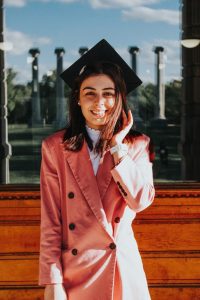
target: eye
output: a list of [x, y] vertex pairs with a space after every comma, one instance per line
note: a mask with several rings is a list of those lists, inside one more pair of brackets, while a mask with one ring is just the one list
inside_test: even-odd
[[94, 92], [90, 91], [85, 94], [87, 96], [94, 96], [96, 94]]
[[107, 97], [115, 97], [115, 94], [112, 92], [107, 92], [109, 91], [105, 92], [104, 91], [104, 96]]

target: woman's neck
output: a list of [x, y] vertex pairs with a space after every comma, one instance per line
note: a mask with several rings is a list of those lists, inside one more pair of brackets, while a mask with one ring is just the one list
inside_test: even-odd
[[93, 143], [94, 146], [97, 142], [99, 138], [101, 131], [97, 129], [96, 129], [89, 127], [86, 123], [85, 127], [86, 125], [86, 129], [89, 136]]

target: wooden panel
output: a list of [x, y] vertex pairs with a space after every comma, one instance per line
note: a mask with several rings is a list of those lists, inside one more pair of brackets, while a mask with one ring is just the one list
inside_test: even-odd
[[143, 259], [144, 268], [148, 279], [149, 284], [157, 283], [170, 284], [174, 283], [175, 284], [182, 283], [187, 284], [191, 284], [191, 283], [200, 285], [200, 255], [194, 254], [182, 255], [180, 254], [176, 256], [175, 254], [167, 253], [164, 256], [157, 253], [154, 255], [150, 254], [147, 256], [142, 255]]
[[199, 300], [200, 298], [200, 287], [190, 286], [191, 287], [178, 286], [160, 287], [150, 286], [150, 292], [152, 300], [164, 300], [162, 299], [171, 300]]
[[0, 232], [1, 232], [0, 236], [1, 254], [5, 254], [21, 252], [24, 253], [25, 251], [28, 255], [29, 252], [33, 253], [34, 252], [39, 252], [39, 247], [40, 229], [39, 224], [35, 225], [29, 225], [29, 224], [13, 226], [14, 225], [8, 225], [2, 224], [4, 225], [0, 225]]
[[18, 256], [14, 255], [10, 256], [2, 256], [0, 262], [0, 285], [20, 285], [37, 285], [38, 283], [38, 276], [39, 272], [38, 263], [38, 255], [29, 255], [23, 254], [25, 255]]
[[15, 286], [11, 287], [0, 288], [0, 299], [3, 300], [42, 300], [44, 299], [43, 294], [43, 288], [29, 287], [23, 287], [23, 286], [18, 288]]
[[[153, 300], [169, 299], [172, 300], [199, 300], [200, 298], [200, 287], [196, 287], [194, 286], [189, 288], [187, 287], [178, 286], [174, 287], [164, 287], [150, 286], [150, 292], [152, 299]], [[23, 286], [19, 288], [15, 287], [6, 287], [3, 289], [0, 288], [0, 299], [5, 300], [43, 300], [43, 290], [42, 288], [30, 287], [23, 287]]]
[[[146, 210], [138, 214], [133, 224], [133, 228], [143, 260], [144, 267], [150, 288], [150, 292], [153, 300], [200, 300], [200, 184], [186, 184], [172, 185], [160, 185], [156, 186], [156, 197], [154, 203]], [[40, 221], [40, 197], [39, 186], [12, 186], [7, 185], [5, 186], [0, 186], [0, 246], [0, 300], [43, 300], [43, 289], [38, 286], [39, 227]]]
[[[188, 284], [192, 283], [200, 285], [200, 255], [195, 253], [189, 253], [183, 257], [183, 255], [179, 254], [165, 253], [165, 255], [156, 253], [156, 255], [150, 254], [146, 254], [142, 253], [144, 268], [146, 272], [149, 284], [172, 284], [172, 283], [176, 284], [181, 283]], [[5, 256], [1, 257], [0, 264], [0, 285], [4, 285], [27, 284], [37, 284], [38, 278], [38, 255], [33, 255], [23, 254], [25, 255], [18, 256], [14, 255], [10, 256]]]
[[172, 251], [179, 251], [183, 250], [192, 251], [196, 251], [200, 249], [200, 222], [188, 223], [187, 222], [183, 223], [171, 223], [170, 222], [163, 223], [139, 224], [134, 224], [133, 227], [135, 237], [138, 242], [139, 249], [142, 251], [165, 251], [169, 249]]

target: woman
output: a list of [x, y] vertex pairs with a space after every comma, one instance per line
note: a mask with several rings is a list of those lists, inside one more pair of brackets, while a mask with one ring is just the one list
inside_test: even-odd
[[154, 197], [154, 190], [152, 176], [152, 166], [149, 160], [149, 138], [132, 130], [133, 118], [130, 109], [127, 114], [126, 93], [137, 86], [140, 82], [138, 78], [106, 41], [102, 40], [61, 75], [72, 88], [72, 95], [70, 103], [70, 122], [68, 128], [62, 130], [47, 138], [42, 146], [41, 185], [41, 237], [40, 260], [40, 284], [45, 286], [45, 300], [150, 300], [146, 279], [137, 245], [133, 235], [131, 224], [136, 214], [150, 205]]

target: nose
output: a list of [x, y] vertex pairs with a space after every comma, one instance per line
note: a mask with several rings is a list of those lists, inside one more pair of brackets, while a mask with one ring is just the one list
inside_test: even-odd
[[101, 94], [97, 95], [97, 96], [95, 100], [95, 104], [97, 105], [97, 104], [101, 106], [105, 104], [105, 99], [102, 94]]

